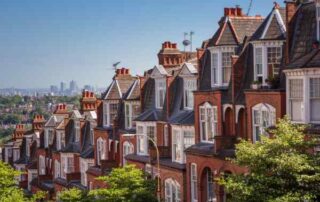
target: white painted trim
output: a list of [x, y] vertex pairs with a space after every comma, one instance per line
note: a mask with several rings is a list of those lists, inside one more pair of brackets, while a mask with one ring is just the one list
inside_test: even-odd
[[230, 104], [223, 104], [223, 121], [225, 121], [225, 113], [228, 108], [234, 109], [232, 108], [234, 107]]
[[243, 105], [237, 105], [235, 106], [236, 112], [236, 123], [238, 123], [239, 115], [239, 113], [241, 109], [245, 109], [245, 106]]
[[286, 31], [286, 28], [280, 13], [278, 9], [275, 8], [270, 15], [270, 18], [269, 18], [266, 26], [260, 39], [264, 39], [267, 32], [267, 30], [268, 30], [273, 18], [276, 17], [277, 20], [280, 26], [281, 31], [284, 35]]
[[121, 99], [122, 97], [122, 93], [120, 87], [118, 83], [118, 80], [116, 80], [115, 79], [116, 83], [120, 97]]
[[106, 95], [103, 99], [106, 99], [108, 97], [111, 90], [112, 89], [115, 82], [115, 80], [113, 80], [110, 87], [109, 87], [108, 91]]

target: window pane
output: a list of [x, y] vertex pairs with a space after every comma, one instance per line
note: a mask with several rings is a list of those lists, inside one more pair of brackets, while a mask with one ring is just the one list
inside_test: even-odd
[[[255, 66], [257, 77], [262, 76], [263, 72], [262, 71], [262, 48], [256, 48], [255, 51]], [[258, 81], [258, 78], [257, 79]]]
[[320, 121], [320, 99], [311, 99], [310, 102], [310, 109], [311, 121]]
[[231, 67], [232, 65], [231, 60], [231, 56], [235, 53], [231, 52], [223, 52], [222, 55], [222, 73], [223, 83], [228, 83], [230, 79], [231, 73]]
[[267, 50], [267, 55], [268, 69], [269, 75], [278, 75], [279, 73], [279, 68], [281, 63], [282, 55], [282, 48], [280, 47], [268, 47]]
[[218, 55], [217, 53], [213, 53], [211, 56], [211, 63], [212, 61], [211, 68], [211, 79], [213, 84], [217, 84], [217, 76], [218, 60]]

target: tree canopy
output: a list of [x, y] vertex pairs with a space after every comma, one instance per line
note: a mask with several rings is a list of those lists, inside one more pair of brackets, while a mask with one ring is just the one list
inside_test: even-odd
[[90, 201], [109, 202], [146, 202], [144, 201], [152, 202], [156, 202], [157, 200], [155, 196], [156, 190], [156, 184], [154, 180], [148, 180], [143, 172], [139, 169], [138, 169], [133, 165], [128, 165], [121, 168], [117, 168], [113, 169], [109, 175], [100, 177], [97, 179], [104, 181], [108, 186], [108, 188], [103, 188], [92, 190], [88, 193], [75, 189], [65, 190], [59, 194], [59, 200], [65, 202], [81, 201], [82, 202]]
[[270, 138], [264, 136], [261, 141], [254, 144], [247, 141], [243, 141], [236, 146], [236, 157], [234, 163], [248, 168], [248, 172], [244, 174], [232, 174], [220, 179], [219, 182], [226, 187], [227, 192], [232, 196], [227, 200], [240, 202], [242, 201], [251, 202], [262, 201], [260, 202], [283, 201], [293, 202], [298, 201], [316, 201], [320, 199], [320, 161], [319, 154], [313, 154], [312, 149], [318, 144], [315, 136], [304, 134], [305, 126], [292, 124], [286, 117], [278, 122], [275, 129], [268, 131], [272, 134]]
[[20, 172], [15, 170], [5, 163], [1, 161], [0, 162], [0, 202], [13, 202], [11, 201], [20, 202], [33, 202], [44, 197], [44, 193], [40, 192], [32, 197], [33, 198], [29, 198], [25, 197], [23, 190], [18, 187], [17, 184], [16, 177], [21, 174], [20, 173]]

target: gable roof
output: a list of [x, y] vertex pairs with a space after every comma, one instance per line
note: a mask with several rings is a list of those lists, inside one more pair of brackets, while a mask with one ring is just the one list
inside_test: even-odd
[[140, 80], [138, 79], [134, 81], [134, 82], [128, 91], [128, 92], [125, 99], [128, 100], [138, 100], [140, 97]]
[[184, 75], [193, 74], [197, 74], [198, 72], [197, 68], [193, 65], [194, 64], [188, 63], [187, 62], [183, 64], [181, 70], [180, 69], [179, 75]]
[[278, 8], [276, 5], [269, 14], [253, 35], [251, 39], [252, 41], [259, 40], [271, 40], [269, 39], [276, 40], [285, 40], [286, 36], [286, 25], [285, 8]]
[[154, 66], [154, 67], [152, 71], [151, 76], [151, 77], [164, 76], [168, 75], [168, 73], [165, 68], [161, 65], [158, 65]]
[[133, 84], [136, 80], [136, 77], [128, 76], [127, 76], [123, 78], [119, 77], [114, 78], [114, 79], [106, 91], [102, 96], [102, 98], [106, 100], [109, 99], [122, 99], [128, 92], [128, 91]]
[[240, 16], [225, 16], [223, 17], [222, 17], [219, 23], [219, 27], [218, 29], [210, 40], [208, 44], [208, 47], [214, 46], [229, 45], [238, 45], [243, 43], [244, 39], [248, 36], [252, 36], [253, 34], [260, 25], [262, 23], [263, 19], [262, 17]]
[[45, 127], [56, 127], [60, 122], [64, 120], [65, 116], [63, 115], [52, 115], [47, 122], [46, 121]]

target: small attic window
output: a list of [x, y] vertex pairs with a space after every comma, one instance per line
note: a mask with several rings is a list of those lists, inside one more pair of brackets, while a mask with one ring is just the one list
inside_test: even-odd
[[316, 12], [317, 26], [317, 40], [320, 41], [320, 0], [316, 0]]

